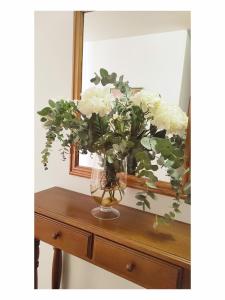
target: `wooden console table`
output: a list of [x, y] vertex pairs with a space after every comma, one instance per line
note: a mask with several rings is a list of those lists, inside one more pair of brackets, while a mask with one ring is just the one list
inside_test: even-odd
[[95, 202], [89, 196], [61, 188], [54, 187], [35, 194], [35, 289], [38, 285], [37, 274], [39, 255], [39, 246], [40, 240], [46, 242], [54, 247], [54, 251], [52, 273], [52, 288], [59, 288], [60, 286], [62, 263], [62, 250], [85, 260], [100, 267], [127, 279], [137, 284], [146, 288], [169, 289], [190, 288], [190, 225], [179, 222], [174, 222], [168, 226], [160, 226], [159, 231], [155, 233], [152, 227], [154, 220], [154, 215], [121, 205], [117, 206], [121, 215], [119, 219], [108, 221], [98, 220], [91, 215], [91, 209], [96, 206]]

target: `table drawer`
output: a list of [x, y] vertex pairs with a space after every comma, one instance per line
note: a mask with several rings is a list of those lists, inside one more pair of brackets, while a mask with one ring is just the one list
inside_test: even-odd
[[95, 237], [94, 243], [93, 258], [95, 264], [108, 270], [114, 273], [138, 284], [146, 288], [164, 289], [171, 289], [180, 288], [181, 284], [182, 268], [176, 266], [165, 262], [153, 257], [128, 248], [120, 245], [116, 243], [109, 241], [99, 237]]
[[55, 220], [38, 215], [35, 215], [35, 238], [41, 240], [50, 244], [64, 251], [79, 257], [91, 257], [92, 248], [92, 234], [83, 230], [55, 221]]

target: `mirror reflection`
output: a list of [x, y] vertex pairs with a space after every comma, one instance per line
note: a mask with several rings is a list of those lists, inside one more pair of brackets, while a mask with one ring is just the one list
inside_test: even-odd
[[[130, 85], [135, 89], [144, 88], [155, 93], [159, 93], [164, 100], [170, 103], [178, 105], [186, 112], [188, 112], [190, 93], [190, 17], [188, 12], [91, 12], [85, 13], [84, 22], [83, 60], [82, 77], [82, 91], [88, 88], [92, 85], [90, 81], [96, 71], [102, 67], [106, 69], [111, 73], [123, 74], [125, 79], [129, 80]], [[79, 154], [79, 165], [91, 167], [91, 159], [89, 154], [85, 155]], [[157, 176], [162, 181], [170, 182], [163, 169], [159, 169]]]

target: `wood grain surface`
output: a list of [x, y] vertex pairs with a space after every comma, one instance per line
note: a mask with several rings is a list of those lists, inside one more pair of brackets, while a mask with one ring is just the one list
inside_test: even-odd
[[97, 206], [90, 196], [85, 195], [58, 187], [54, 187], [47, 190], [39, 192], [35, 194], [35, 212], [57, 220], [66, 224], [71, 225], [100, 236], [124, 245], [147, 254], [149, 254], [180, 266], [190, 267], [190, 225], [176, 221], [168, 226], [164, 225], [160, 226], [157, 233], [152, 227], [154, 220], [154, 215], [150, 213], [140, 211], [136, 209], [120, 205], [117, 206], [121, 215], [118, 219], [109, 221], [101, 220], [94, 218], [91, 214], [91, 209]]

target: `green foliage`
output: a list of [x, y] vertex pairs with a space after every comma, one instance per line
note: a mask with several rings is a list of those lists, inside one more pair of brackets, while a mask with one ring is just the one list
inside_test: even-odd
[[100, 71], [100, 75], [103, 77], [108, 77], [109, 76], [108, 71], [103, 68], [101, 68]]
[[50, 112], [51, 114], [51, 110], [52, 111], [50, 107], [46, 107], [44, 108], [40, 111], [37, 113], [41, 116], [47, 116]]
[[96, 85], [100, 84], [103, 86], [109, 85], [119, 90], [123, 95], [120, 99], [116, 99], [114, 107], [110, 114], [101, 117], [94, 112], [89, 119], [80, 113], [76, 103], [72, 101], [66, 101], [62, 99], [58, 101], [50, 99], [47, 106], [39, 111], [40, 119], [46, 131], [46, 142], [44, 150], [42, 152], [42, 162], [46, 169], [52, 146], [55, 140], [59, 141], [61, 145], [60, 151], [64, 161], [71, 145], [76, 143], [79, 150], [85, 154], [89, 152], [101, 154], [105, 155], [108, 171], [108, 175], [109, 182], [116, 180], [115, 173], [118, 169], [119, 161], [126, 157], [128, 162], [128, 173], [134, 175], [145, 178], [147, 190], [144, 192], [137, 193], [136, 198], [138, 200], [136, 204], [144, 210], [151, 208], [150, 201], [155, 199], [155, 195], [153, 192], [156, 187], [158, 180], [155, 172], [160, 168], [166, 169], [170, 182], [176, 195], [170, 211], [156, 218], [155, 227], [159, 224], [169, 224], [180, 211], [180, 194], [184, 192], [187, 196], [185, 202], [190, 204], [190, 182], [183, 186], [182, 181], [183, 175], [190, 170], [183, 169], [184, 159], [185, 138], [178, 135], [168, 136], [166, 130], [159, 130], [156, 126], [151, 124], [151, 119], [146, 118], [146, 113], [144, 113], [140, 107], [131, 105], [130, 98], [132, 91], [128, 81], [125, 81], [123, 75], [119, 76], [114, 72], [110, 74], [106, 69], [101, 68], [90, 81]]
[[150, 202], [148, 198], [149, 194], [145, 192], [140, 192], [136, 194], [135, 197], [138, 201], [136, 204], [137, 206], [141, 206], [144, 211], [146, 210], [146, 206], [149, 210], [151, 209], [150, 204]]
[[50, 107], [53, 108], [55, 107], [55, 102], [54, 101], [50, 99], [48, 102]]
[[[50, 154], [50, 149], [53, 143], [57, 138], [60, 142], [62, 147], [61, 152], [63, 160], [65, 160], [65, 155], [68, 151], [71, 144], [77, 142], [78, 136], [76, 130], [81, 130], [82, 132], [83, 127], [82, 120], [77, 118], [76, 115], [77, 109], [75, 103], [71, 101], [69, 102], [62, 99], [58, 101], [54, 102], [53, 100], [49, 100], [49, 106], [45, 107], [37, 113], [41, 116], [41, 120], [46, 130], [46, 142], [44, 150], [42, 152], [42, 162], [45, 166], [47, 168], [48, 159]], [[70, 133], [64, 133], [69, 129]]]
[[129, 82], [128, 81], [124, 82], [123, 79], [123, 75], [119, 77], [119, 80], [117, 80], [117, 74], [114, 72], [110, 74], [109, 74], [107, 70], [103, 68], [100, 69], [100, 74], [99, 76], [96, 72], [95, 74], [95, 78], [94, 76], [90, 81], [96, 85], [97, 85], [101, 82], [102, 85], [105, 86], [108, 84], [113, 84], [115, 88], [119, 89], [120, 91], [126, 95], [130, 92]]
[[96, 85], [98, 85], [99, 84], [101, 80], [99, 76], [95, 73], [95, 77], [90, 80], [90, 81]]
[[149, 137], [144, 137], [141, 139], [141, 143], [145, 149], [146, 148], [148, 150], [152, 150], [151, 138]]

